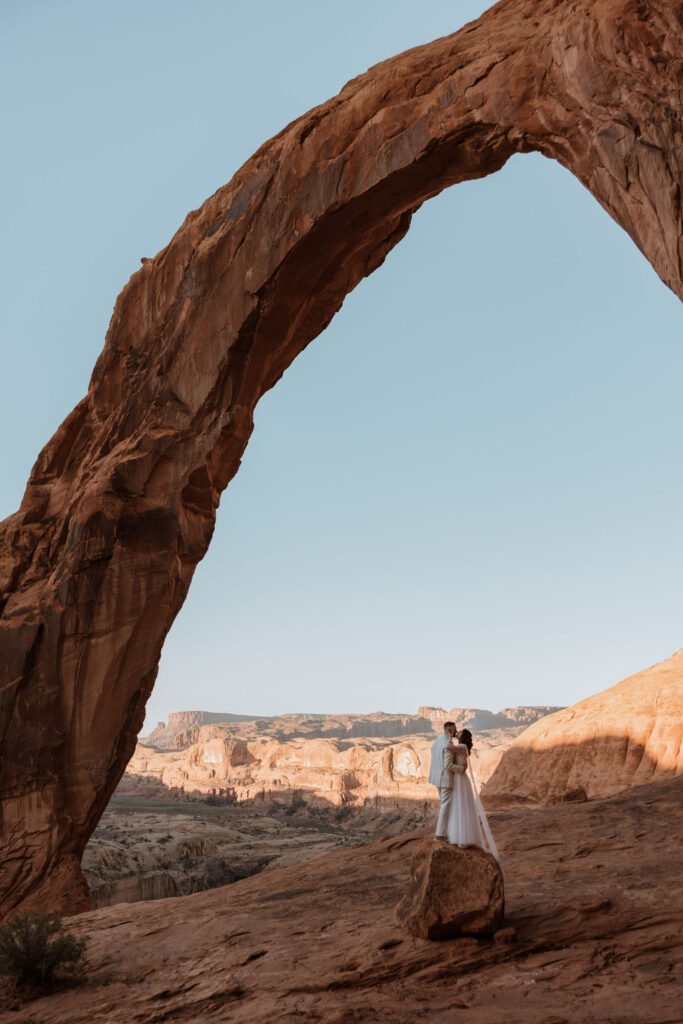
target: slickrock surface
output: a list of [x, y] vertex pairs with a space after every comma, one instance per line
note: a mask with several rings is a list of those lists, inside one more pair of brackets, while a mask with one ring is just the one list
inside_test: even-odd
[[680, 854], [683, 826], [683, 778], [652, 784], [600, 802], [535, 809], [520, 808], [490, 816], [506, 869], [506, 925], [492, 942], [466, 938], [436, 943], [410, 936], [396, 923], [394, 907], [408, 889], [411, 855], [422, 834], [411, 833], [328, 855], [307, 863], [265, 873], [210, 892], [147, 904], [118, 905], [78, 916], [68, 926], [90, 939], [85, 985], [0, 1014], [1, 1024], [17, 1024], [30, 1018], [46, 1024], [147, 1024], [163, 1022], [258, 1024], [275, 1021], [329, 1024], [411, 1024], [415, 1021], [484, 1024], [670, 1024], [679, 1023], [683, 969], [683, 890], [680, 885]]
[[416, 844], [411, 861], [411, 876], [408, 890], [396, 908], [397, 922], [414, 936], [432, 940], [443, 940], [461, 936], [491, 937], [502, 925], [504, 910], [504, 885], [500, 868], [494, 858], [488, 853], [473, 847], [464, 849], [428, 839]]
[[484, 790], [488, 807], [512, 800], [548, 803], [566, 800], [583, 800], [612, 794], [629, 787], [676, 775], [683, 772], [683, 656], [683, 649], [668, 659], [632, 676], [608, 689], [538, 722], [523, 732], [506, 751]]
[[167, 247], [135, 273], [118, 298], [89, 390], [36, 459], [20, 509], [0, 526], [0, 808], [0, 916], [21, 905], [73, 910], [88, 903], [78, 865], [86, 843], [133, 754], [165, 637], [187, 593], [196, 566], [209, 546], [221, 493], [236, 472], [252, 430], [254, 406], [304, 348], [327, 326], [349, 292], [378, 266], [405, 234], [419, 205], [451, 184], [496, 172], [512, 154], [537, 150], [567, 166], [626, 231], [670, 288], [683, 298], [681, 179], [682, 130], [680, 93], [683, 14], [679, 0], [505, 0], [456, 33], [383, 62], [347, 84], [339, 95], [293, 122], [260, 148], [229, 182], [189, 215]]

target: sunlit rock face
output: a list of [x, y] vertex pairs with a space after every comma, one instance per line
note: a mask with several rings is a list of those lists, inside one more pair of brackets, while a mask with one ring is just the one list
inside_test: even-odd
[[[384, 806], [401, 806], [408, 802], [422, 804], [435, 800], [438, 792], [428, 781], [431, 747], [435, 734], [391, 738], [375, 737], [305, 739], [298, 737], [284, 742], [269, 736], [247, 739], [235, 738], [235, 728], [251, 733], [249, 726], [218, 725], [198, 726], [192, 734], [197, 740], [185, 749], [160, 750], [138, 743], [118, 792], [124, 795], [174, 796], [178, 794], [222, 796], [241, 802], [269, 797], [287, 799], [292, 793], [312, 804], [359, 809], [373, 803]], [[489, 778], [503, 754], [523, 727], [513, 727], [507, 730], [500, 729], [476, 735], [472, 759], [476, 776], [481, 784]], [[155, 788], [146, 788], [135, 783], [160, 784]]]
[[0, 773], [0, 917], [30, 900], [48, 909], [73, 911], [88, 901], [78, 866], [84, 847], [132, 755], [156, 675], [163, 642], [210, 542], [221, 493], [237, 471], [253, 427], [253, 407], [303, 349], [327, 326], [349, 292], [378, 266], [409, 229], [412, 215], [424, 201], [452, 184], [496, 172], [512, 154], [537, 150], [567, 166], [629, 234], [670, 288], [683, 298], [680, 76], [683, 29], [680, 4], [665, 0], [626, 4], [623, 0], [505, 0], [461, 31], [383, 62], [348, 83], [336, 97], [299, 118], [262, 146], [231, 180], [188, 216], [167, 247], [136, 272], [119, 296], [87, 393], [37, 457], [20, 509], [0, 526], [0, 733], [3, 745]]
[[169, 714], [167, 723], [159, 722], [153, 731], [146, 737], [146, 741], [149, 745], [162, 748], [185, 747], [191, 742], [186, 740], [187, 735], [199, 727], [215, 723], [238, 722], [250, 722], [255, 720], [250, 716], [227, 713], [223, 713], [200, 711], [184, 711]]
[[198, 741], [200, 734], [205, 738], [210, 735], [206, 726], [216, 725], [221, 735], [229, 733], [235, 736], [254, 738], [264, 735], [281, 740], [297, 738], [346, 738], [374, 736], [396, 737], [400, 735], [433, 734], [433, 721], [421, 715], [376, 713], [366, 715], [346, 714], [290, 714], [263, 717], [196, 711], [170, 713], [167, 725], [161, 721], [152, 732], [140, 741], [157, 749], [183, 749]]
[[543, 803], [590, 799], [610, 795], [627, 788], [681, 774], [683, 768], [683, 649], [666, 660], [619, 683], [613, 687], [538, 722], [522, 733], [506, 751], [484, 790], [488, 803], [519, 800]]
[[[437, 792], [427, 781], [431, 739], [413, 737], [404, 742], [365, 738], [349, 742], [336, 739], [294, 740], [284, 743], [268, 738], [239, 743], [231, 739], [210, 738], [204, 743], [201, 739], [184, 751], [153, 751], [139, 744], [127, 769], [125, 780], [143, 779], [160, 782], [166, 790], [201, 795], [230, 795], [239, 802], [299, 792], [309, 802], [323, 802], [333, 806], [361, 806], [370, 799], [432, 800]], [[132, 791], [124, 786], [120, 792]]]

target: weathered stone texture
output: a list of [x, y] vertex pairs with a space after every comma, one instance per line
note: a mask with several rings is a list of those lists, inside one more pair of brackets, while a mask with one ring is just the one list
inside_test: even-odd
[[634, 675], [606, 690], [545, 718], [526, 729], [508, 748], [485, 787], [484, 797], [489, 807], [521, 801], [535, 803], [573, 802], [613, 795], [623, 789], [664, 779], [683, 772], [683, 653], [682, 649], [665, 661]]
[[502, 924], [504, 913], [504, 886], [501, 871], [495, 859], [488, 853], [475, 847], [461, 848], [429, 839], [420, 843], [413, 855], [411, 866], [411, 881], [408, 890], [396, 909], [396, 916], [399, 923], [416, 937], [440, 940], [463, 936], [490, 937]]

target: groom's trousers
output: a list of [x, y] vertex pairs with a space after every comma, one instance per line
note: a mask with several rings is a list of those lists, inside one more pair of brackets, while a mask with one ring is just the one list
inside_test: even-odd
[[435, 836], [437, 837], [446, 837], [447, 824], [454, 793], [454, 788], [452, 787], [439, 787], [440, 803], [440, 807]]

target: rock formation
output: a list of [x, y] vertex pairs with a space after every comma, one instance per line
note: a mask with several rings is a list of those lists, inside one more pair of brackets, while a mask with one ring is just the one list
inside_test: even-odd
[[74, 910], [88, 902], [77, 863], [133, 751], [156, 674], [163, 641], [186, 595], [195, 567], [209, 546], [221, 493], [236, 472], [252, 429], [254, 407], [302, 349], [326, 327], [350, 291], [379, 265], [405, 234], [419, 205], [452, 184], [496, 172], [512, 154], [539, 151], [572, 171], [631, 237], [667, 285], [683, 298], [680, 83], [683, 22], [679, 0], [505, 0], [455, 34], [387, 60], [347, 84], [337, 96], [296, 120], [258, 150], [233, 179], [188, 216], [167, 247], [137, 270], [119, 297], [87, 393], [36, 459], [20, 509], [0, 526], [0, 706], [2, 839], [0, 849], [0, 915], [30, 901], [50, 909]]
[[413, 854], [411, 866], [411, 879], [408, 890], [396, 909], [397, 920], [407, 931], [420, 938], [442, 940], [466, 935], [480, 937], [491, 936], [502, 925], [504, 912], [504, 886], [501, 871], [495, 859], [488, 853], [475, 847], [463, 849], [428, 839], [418, 845]]
[[[139, 739], [142, 744], [159, 749], [181, 749], [198, 741], [202, 727], [208, 724], [220, 725], [222, 732], [231, 734], [238, 738], [255, 738], [265, 735], [281, 740], [297, 738], [309, 738], [396, 737], [402, 735], [433, 734], [432, 721], [419, 715], [377, 713], [366, 715], [343, 714], [339, 715], [289, 714], [266, 717], [254, 717], [193, 711], [171, 713], [167, 726], [162, 722], [146, 737]], [[208, 735], [205, 729], [202, 735]]]
[[167, 723], [159, 722], [153, 731], [141, 741], [151, 746], [166, 749], [178, 746], [188, 746], [188, 743], [177, 743], [177, 738], [186, 734], [190, 731], [209, 724], [254, 722], [258, 720], [258, 716], [253, 716], [201, 711], [186, 711], [169, 714]]
[[[280, 799], [300, 798], [311, 804], [358, 809], [367, 805], [400, 806], [407, 801], [425, 805], [436, 798], [436, 790], [428, 782], [431, 744], [435, 734], [391, 738], [371, 737], [305, 739], [298, 737], [282, 741], [249, 728], [249, 723], [239, 726], [221, 724], [197, 727], [175, 738], [187, 737], [191, 741], [186, 748], [160, 749], [138, 744], [117, 793], [144, 795], [144, 787], [135, 787], [135, 782], [162, 784], [147, 791], [158, 798], [165, 789], [171, 796], [180, 793], [226, 797], [242, 802], [269, 796]], [[505, 751], [524, 726], [476, 734], [472, 762], [479, 783], [487, 782]]]
[[415, 831], [262, 873], [210, 892], [152, 903], [108, 907], [71, 918], [68, 929], [87, 938], [87, 973], [79, 986], [0, 1013], [1, 1024], [21, 1024], [30, 1020], [51, 1024], [137, 1024], [209, 1021], [213, 1024], [257, 1024], [274, 1021], [328, 1024], [398, 1024], [403, 1021], [481, 1024], [671, 1024], [681, 1020], [683, 888], [680, 884], [680, 840], [683, 812], [683, 778], [648, 785], [596, 803], [537, 808], [518, 807], [490, 817], [506, 871], [505, 926], [487, 941], [466, 937], [434, 943], [410, 936], [396, 921], [394, 907], [410, 884], [411, 856], [425, 836]]
[[523, 732], [504, 754], [484, 790], [488, 806], [512, 800], [542, 803], [593, 799], [683, 772], [683, 653], [682, 649], [668, 659], [619, 683], [607, 690], [543, 719]]
[[559, 706], [521, 706], [503, 709], [497, 713], [482, 709], [461, 708], [457, 707], [446, 710], [440, 707], [421, 706], [418, 710], [418, 714], [431, 722], [432, 726], [438, 730], [446, 720], [454, 721], [459, 729], [467, 728], [474, 732], [489, 731], [495, 729], [507, 729], [519, 726], [525, 727], [554, 712], [561, 710]]

